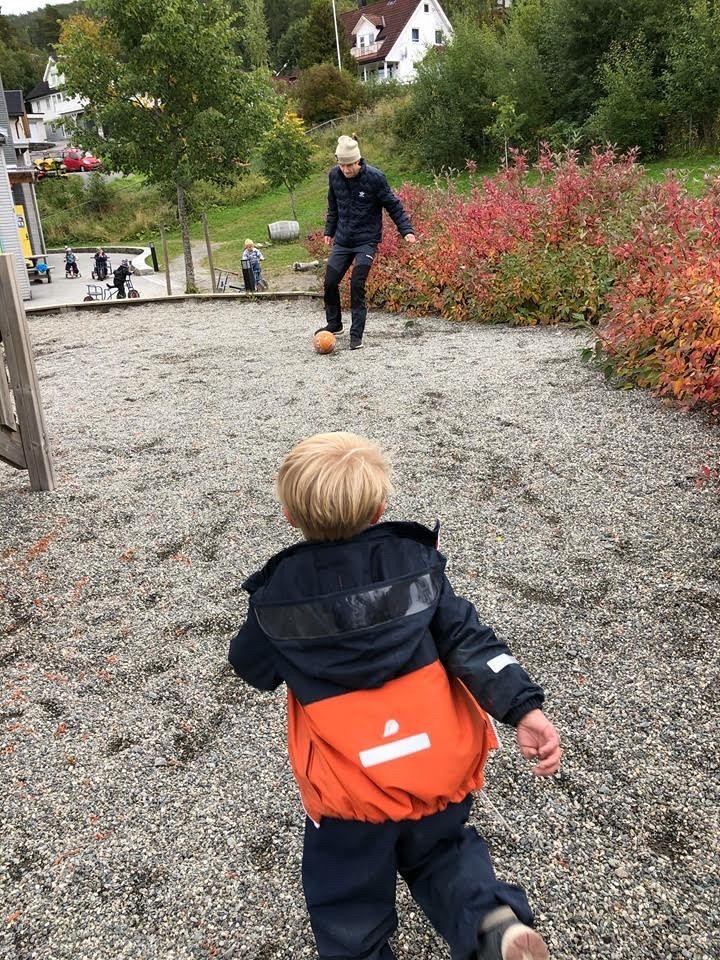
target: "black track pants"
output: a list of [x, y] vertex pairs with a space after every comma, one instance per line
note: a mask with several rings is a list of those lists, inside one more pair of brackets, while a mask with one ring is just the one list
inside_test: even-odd
[[471, 797], [450, 805], [442, 812], [414, 821], [371, 823], [324, 818], [319, 828], [307, 819], [303, 859], [303, 884], [320, 960], [395, 960], [387, 940], [398, 926], [395, 905], [397, 872], [405, 880], [411, 893], [439, 934], [448, 942], [453, 960], [475, 960], [478, 931], [484, 915], [501, 906], [510, 906], [522, 922], [532, 923], [532, 914], [522, 888], [502, 882], [495, 875], [485, 840], [465, 824], [471, 807]]
[[353, 261], [355, 261], [351, 276], [351, 337], [361, 339], [364, 331], [367, 313], [365, 294], [366, 281], [375, 258], [376, 246], [372, 244], [350, 247], [334, 244], [326, 268], [324, 288], [324, 300], [327, 325], [331, 330], [340, 328], [342, 321], [339, 285]]

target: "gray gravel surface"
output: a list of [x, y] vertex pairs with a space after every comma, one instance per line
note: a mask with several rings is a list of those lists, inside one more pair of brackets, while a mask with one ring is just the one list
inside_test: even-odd
[[[322, 320], [315, 301], [162, 305], [34, 318], [32, 328], [58, 479], [54, 495], [30, 493], [26, 476], [0, 464], [0, 774], [0, 956], [17, 960], [108, 960], [116, 958], [298, 958], [315, 956], [300, 887], [302, 813], [285, 756], [284, 696], [255, 693], [233, 677], [225, 662], [228, 639], [247, 609], [239, 583], [266, 558], [294, 538], [272, 498], [272, 477], [282, 455], [300, 438], [318, 430], [349, 428], [374, 436], [394, 457], [397, 489], [388, 516], [443, 522], [442, 545], [456, 589], [470, 597], [547, 691], [549, 712], [561, 730], [566, 751], [563, 773], [537, 782], [514, 750], [511, 730], [488, 767], [488, 791], [475, 803], [474, 820], [490, 841], [499, 874], [526, 885], [555, 959], [716, 960], [720, 955], [718, 724], [718, 626], [720, 606], [720, 491], [713, 481], [697, 483], [703, 465], [720, 465], [720, 437], [703, 419], [665, 408], [648, 394], [614, 391], [578, 361], [583, 339], [569, 331], [470, 327], [372, 314], [364, 351], [317, 357], [307, 336]], [[448, 958], [447, 951], [400, 888], [401, 929], [394, 942], [400, 959]]]

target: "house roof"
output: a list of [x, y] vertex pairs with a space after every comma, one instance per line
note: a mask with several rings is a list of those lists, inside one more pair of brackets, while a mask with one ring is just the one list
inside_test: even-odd
[[352, 43], [353, 32], [358, 23], [363, 17], [381, 28], [376, 42], [380, 44], [379, 48], [371, 54], [356, 59], [360, 62], [365, 62], [382, 59], [388, 55], [412, 15], [418, 7], [421, 0], [382, 0], [382, 1], [365, 6], [340, 14], [338, 18], [341, 22], [349, 39]]
[[9, 117], [17, 117], [22, 116], [25, 112], [22, 90], [5, 90], [5, 100]]
[[54, 88], [50, 87], [47, 81], [43, 80], [36, 85], [26, 96], [26, 100], [31, 100], [46, 96], [54, 92], [56, 92]]

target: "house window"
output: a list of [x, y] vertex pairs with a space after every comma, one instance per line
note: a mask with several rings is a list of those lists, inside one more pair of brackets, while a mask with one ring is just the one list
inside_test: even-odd
[[420, 37], [419, 34], [419, 29], [415, 28], [413, 28], [411, 33], [413, 42], [419, 42]]
[[424, 3], [424, 7], [423, 8], [425, 13], [429, 13], [430, 11], [430, 7], [429, 3]]
[[393, 74], [393, 64], [391, 63], [386, 63], [386, 75], [387, 79], [391, 79]]
[[435, 45], [439, 45], [443, 44], [444, 40], [443, 31], [441, 30], [435, 30]]
[[360, 47], [361, 49], [364, 48], [365, 44], [365, 37], [366, 36], [362, 35], [360, 37]]

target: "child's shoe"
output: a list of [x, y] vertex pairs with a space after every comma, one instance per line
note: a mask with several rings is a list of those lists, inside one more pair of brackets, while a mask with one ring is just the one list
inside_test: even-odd
[[485, 917], [479, 935], [478, 960], [548, 960], [549, 956], [547, 948], [539, 934], [531, 928], [520, 922], [510, 907], [502, 907], [493, 911]]

